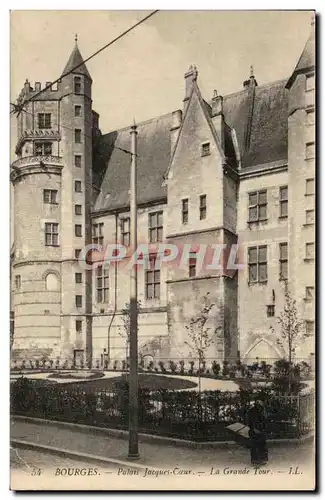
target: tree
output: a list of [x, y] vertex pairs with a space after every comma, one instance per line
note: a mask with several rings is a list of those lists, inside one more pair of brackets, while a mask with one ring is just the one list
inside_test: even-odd
[[185, 344], [193, 351], [197, 354], [199, 365], [198, 375], [199, 381], [199, 393], [201, 393], [201, 367], [205, 359], [205, 353], [206, 351], [214, 341], [213, 335], [215, 334], [218, 329], [217, 327], [211, 335], [211, 327], [206, 326], [209, 319], [210, 313], [215, 304], [209, 303], [209, 291], [203, 297], [203, 307], [199, 313], [191, 318], [189, 324], [185, 327], [188, 333], [189, 341], [185, 341]]
[[[277, 318], [277, 321], [280, 326], [280, 333], [277, 340], [277, 344], [281, 346], [284, 351], [287, 355], [287, 359], [283, 360], [286, 371], [284, 373], [282, 365], [280, 367], [282, 370], [279, 376], [282, 381], [282, 385], [286, 386], [287, 383], [288, 392], [291, 393], [292, 383], [295, 379], [297, 375], [297, 369], [293, 365], [293, 360], [296, 348], [298, 344], [305, 340], [306, 335], [304, 332], [304, 322], [300, 319], [296, 301], [292, 297], [287, 284], [285, 284], [285, 289], [284, 306], [283, 310]], [[286, 377], [287, 382], [284, 381]], [[285, 363], [287, 360], [287, 366]]]
[[[121, 337], [125, 339], [125, 346], [126, 354], [125, 358], [127, 363], [129, 356], [130, 334], [130, 304], [131, 303], [127, 302], [122, 310], [121, 310], [123, 326], [123, 331], [119, 326], [118, 332]], [[137, 310], [139, 314], [141, 307], [141, 303], [139, 300], [137, 303]]]
[[306, 335], [304, 332], [304, 323], [300, 318], [298, 309], [296, 305], [296, 300], [293, 299], [287, 285], [286, 284], [284, 306], [283, 310], [277, 318], [277, 322], [280, 324], [280, 335], [277, 341], [278, 345], [280, 345], [287, 354], [289, 363], [291, 364], [294, 356], [297, 345], [301, 342], [305, 340]]

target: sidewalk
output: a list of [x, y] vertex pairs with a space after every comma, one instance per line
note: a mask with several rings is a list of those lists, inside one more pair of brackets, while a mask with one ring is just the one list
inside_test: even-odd
[[[12, 418], [11, 431], [11, 438], [12, 446], [15, 446], [15, 441], [19, 441], [22, 445], [32, 443], [37, 446], [55, 448], [57, 453], [73, 455], [83, 460], [98, 458], [109, 463], [113, 463], [143, 467], [147, 466], [159, 468], [169, 467], [190, 467], [194, 469], [217, 467], [241, 467], [250, 466], [249, 450], [237, 445], [233, 445], [218, 449], [193, 449], [161, 443], [140, 442], [139, 449], [141, 458], [136, 461], [127, 461], [128, 443], [126, 439], [96, 433], [94, 431], [86, 432], [81, 430], [72, 425], [64, 426], [57, 424], [28, 421]], [[310, 441], [300, 444], [285, 444], [269, 448], [269, 466], [286, 469], [291, 466], [305, 462], [310, 464], [313, 454], [313, 445]]]

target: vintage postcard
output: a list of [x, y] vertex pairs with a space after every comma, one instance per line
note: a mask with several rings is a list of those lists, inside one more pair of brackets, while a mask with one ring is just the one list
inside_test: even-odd
[[10, 300], [11, 490], [110, 490], [311, 491], [315, 489], [315, 368], [316, 361], [315, 284], [316, 187], [315, 178], [315, 32], [318, 19], [314, 11], [26, 11], [11, 11], [10, 184], [11, 194]]

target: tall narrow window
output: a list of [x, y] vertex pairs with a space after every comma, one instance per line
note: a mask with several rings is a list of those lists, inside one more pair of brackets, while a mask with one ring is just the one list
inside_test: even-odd
[[288, 216], [288, 187], [286, 186], [282, 186], [284, 187], [280, 187], [280, 217], [284, 217], [283, 218]]
[[75, 167], [80, 168], [81, 168], [81, 155], [75, 155], [74, 158]]
[[75, 298], [75, 304], [77, 308], [81, 308], [82, 306], [82, 295], [76, 295]]
[[305, 323], [306, 329], [306, 335], [309, 336], [313, 335], [314, 334], [314, 330], [315, 326], [314, 321], [310, 321], [308, 319]]
[[126, 246], [126, 247], [130, 246], [130, 218], [128, 217], [121, 219], [121, 239], [122, 245]]
[[103, 231], [104, 223], [96, 223], [98, 224], [93, 224], [93, 229], [92, 227], [93, 233], [93, 243], [98, 245], [103, 246], [104, 240]]
[[75, 143], [81, 143], [81, 129], [75, 129]]
[[306, 114], [306, 124], [309, 126], [311, 126], [315, 124], [315, 112], [312, 110], [308, 110]]
[[78, 204], [76, 204], [75, 207], [75, 215], [82, 215], [82, 205]]
[[75, 236], [78, 237], [82, 237], [82, 225], [80, 224], [76, 224], [75, 227]]
[[307, 286], [305, 289], [305, 299], [306, 301], [310, 301], [314, 300], [315, 288], [311, 286]]
[[57, 223], [45, 223], [45, 245], [48, 246], [58, 246], [59, 230], [59, 224]]
[[38, 116], [38, 128], [41, 129], [51, 129], [51, 113], [39, 113]]
[[74, 79], [74, 93], [76, 94], [80, 94], [81, 92], [81, 77], [77, 76], [75, 76]]
[[207, 199], [206, 195], [201, 195], [200, 198], [200, 212], [199, 210], [200, 216], [200, 220], [206, 219], [207, 211]]
[[279, 268], [280, 280], [287, 280], [288, 278], [288, 244], [285, 242], [279, 244]]
[[248, 248], [248, 256], [249, 278], [249, 282], [253, 283], [256, 282], [267, 282], [267, 246], [259, 246], [257, 247], [252, 247]]
[[75, 249], [75, 258], [78, 259], [79, 259], [81, 253], [81, 249]]
[[75, 117], [80, 117], [81, 115], [81, 106], [79, 105], [75, 105], [74, 109], [75, 113]]
[[81, 181], [76, 180], [75, 183], [75, 192], [81, 193], [82, 191], [82, 185]]
[[156, 258], [151, 257], [149, 260], [149, 266], [148, 264], [149, 269], [145, 271], [146, 298], [147, 299], [160, 299], [160, 269], [156, 268]]
[[196, 253], [194, 252], [190, 252], [189, 257], [189, 277], [195, 277], [196, 275], [196, 262], [197, 264]]
[[315, 158], [315, 143], [313, 142], [308, 142], [310, 143], [306, 143], [306, 159], [311, 159]]
[[315, 179], [313, 178], [309, 178], [311, 179], [306, 179], [306, 195], [311, 195], [315, 194]]
[[154, 243], [162, 241], [163, 233], [163, 213], [164, 212], [161, 211], [157, 212], [149, 213], [149, 241], [150, 243]]
[[305, 224], [308, 225], [313, 225], [315, 222], [315, 210], [313, 209], [309, 210], [306, 210], [306, 220]]
[[315, 256], [315, 246], [314, 242], [307, 242], [305, 246], [305, 250], [306, 260], [313, 260]]
[[183, 199], [182, 202], [182, 224], [187, 224], [188, 222], [188, 199]]
[[75, 274], [75, 283], [78, 284], [82, 283], [82, 273], [78, 273], [80, 272], [76, 273]]
[[76, 332], [77, 334], [81, 334], [82, 332], [82, 320], [76, 320], [75, 322], [75, 326]]
[[21, 288], [21, 275], [16, 275], [15, 278], [15, 289], [18, 290]]
[[97, 299], [97, 303], [107, 303], [109, 300], [109, 270], [108, 266], [99, 266], [96, 271], [96, 285]]
[[267, 219], [267, 192], [268, 191], [264, 190], [249, 193], [249, 217], [248, 221], [251, 222], [263, 221]]

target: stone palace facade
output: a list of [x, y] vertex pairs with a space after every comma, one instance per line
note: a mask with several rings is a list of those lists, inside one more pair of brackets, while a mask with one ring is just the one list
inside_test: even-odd
[[[296, 300], [306, 335], [296, 353], [297, 358], [309, 360], [315, 351], [315, 42], [314, 27], [292, 74], [285, 80], [259, 86], [252, 71], [237, 93], [222, 96], [215, 93], [209, 101], [200, 92], [197, 67], [191, 66], [186, 75], [183, 108], [138, 124], [138, 240], [140, 244], [163, 242], [194, 248], [187, 267], [165, 264], [158, 271], [151, 264], [138, 272], [138, 297], [141, 304], [139, 319], [139, 352], [155, 359], [188, 359], [194, 355], [186, 343], [189, 320], [202, 309], [202, 297], [208, 292], [213, 306], [209, 320], [215, 338], [206, 355], [210, 359], [274, 360], [285, 355], [277, 341], [279, 330], [277, 317], [283, 309], [285, 283]], [[129, 299], [129, 271], [122, 263], [90, 270], [79, 267], [79, 256], [85, 246], [93, 242], [101, 245], [119, 243], [128, 247], [130, 238], [129, 207], [130, 156], [126, 152], [131, 148], [130, 127], [103, 134], [99, 127], [99, 116], [92, 108], [92, 80], [76, 44], [64, 69], [61, 80], [43, 91], [40, 83], [25, 83], [17, 102], [26, 106], [17, 116], [18, 136], [15, 161], [11, 165], [14, 208], [14, 240], [11, 251], [11, 323], [13, 330], [12, 356], [18, 358], [42, 357], [96, 361], [125, 359], [126, 345], [123, 311]], [[195, 248], [216, 243], [239, 245], [239, 260], [245, 265], [235, 273], [196, 268]]]

